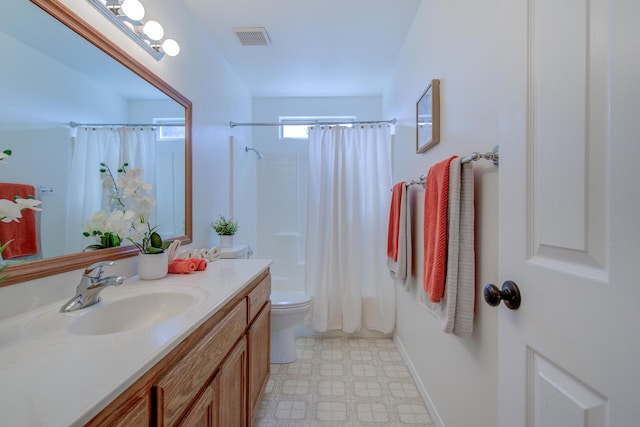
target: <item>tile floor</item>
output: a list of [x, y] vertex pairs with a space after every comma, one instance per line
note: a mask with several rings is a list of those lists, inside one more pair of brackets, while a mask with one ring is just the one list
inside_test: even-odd
[[391, 338], [296, 338], [298, 359], [290, 364], [272, 364], [270, 377], [253, 427], [308, 427], [369, 426], [388, 427], [393, 426], [434, 427], [433, 423], [407, 367]]

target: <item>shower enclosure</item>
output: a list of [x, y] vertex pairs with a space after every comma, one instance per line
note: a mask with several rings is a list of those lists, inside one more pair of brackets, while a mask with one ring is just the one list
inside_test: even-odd
[[257, 218], [257, 240], [256, 257], [274, 259], [271, 267], [273, 288], [278, 290], [304, 292], [304, 268], [306, 233], [307, 173], [308, 151], [306, 141], [295, 141], [287, 142], [279, 141], [277, 145], [261, 151], [264, 158], [257, 163], [257, 204], [259, 214]]

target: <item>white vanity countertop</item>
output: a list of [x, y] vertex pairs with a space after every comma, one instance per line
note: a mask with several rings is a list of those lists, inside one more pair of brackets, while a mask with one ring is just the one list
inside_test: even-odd
[[91, 307], [66, 314], [57, 312], [67, 299], [0, 322], [0, 426], [61, 426], [82, 425], [87, 422], [168, 353], [187, 336], [237, 294], [271, 264], [270, 260], [224, 259], [209, 263], [206, 271], [183, 275], [171, 274], [160, 280], [144, 281], [133, 278], [117, 288], [109, 287], [101, 293], [103, 303], [108, 303], [110, 297], [117, 298], [117, 292], [138, 290], [143, 291], [152, 286], [181, 285], [194, 291], [198, 301], [188, 310], [159, 324], [138, 330], [101, 335], [75, 335], [64, 329], [69, 322], [86, 313]]

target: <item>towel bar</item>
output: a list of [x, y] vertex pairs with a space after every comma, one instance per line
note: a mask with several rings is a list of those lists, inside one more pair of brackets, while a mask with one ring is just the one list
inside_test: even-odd
[[491, 160], [495, 166], [499, 166], [499, 146], [497, 145], [493, 147], [492, 151], [484, 153], [475, 152], [465, 157], [461, 160], [461, 164], [462, 164], [483, 159]]
[[[497, 145], [493, 147], [492, 151], [484, 153], [474, 152], [467, 156], [461, 159], [460, 163], [462, 164], [483, 159], [491, 160], [495, 166], [499, 166], [499, 146]], [[413, 180], [410, 182], [404, 184], [407, 187], [414, 185], [420, 185], [424, 188], [426, 184], [426, 175], [422, 174], [418, 180]]]

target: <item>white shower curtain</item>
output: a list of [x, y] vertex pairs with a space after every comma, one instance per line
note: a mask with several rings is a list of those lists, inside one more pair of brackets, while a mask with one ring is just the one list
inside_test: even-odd
[[117, 169], [125, 161], [129, 163], [131, 167], [142, 167], [145, 174], [144, 179], [152, 185], [155, 192], [155, 150], [156, 132], [151, 129], [77, 128], [77, 133], [73, 146], [71, 169], [69, 176], [69, 191], [67, 199], [67, 208], [65, 253], [74, 253], [82, 251], [87, 245], [86, 238], [82, 236], [84, 225], [92, 214], [104, 208], [103, 203], [101, 177], [99, 171], [101, 162], [107, 164], [115, 175]]
[[85, 221], [95, 212], [101, 210], [102, 198], [102, 185], [99, 170], [101, 161], [112, 166], [118, 163], [120, 148], [120, 137], [117, 129], [105, 128], [88, 129], [84, 128], [78, 128], [76, 137], [74, 142], [68, 188], [67, 205], [65, 253], [74, 253], [79, 252], [87, 246], [86, 238], [82, 236]]
[[[150, 128], [120, 128], [121, 140], [121, 144], [120, 163], [127, 161], [131, 167], [141, 167], [144, 173], [144, 181], [151, 184], [152, 188], [147, 192], [157, 200], [156, 185], [156, 147], [157, 143], [156, 138], [157, 134], [155, 128]], [[156, 209], [153, 209], [149, 217], [151, 223], [156, 224], [157, 220]]]
[[307, 319], [310, 326], [317, 331], [340, 330], [349, 334], [363, 329], [391, 333], [395, 325], [395, 296], [393, 283], [386, 267], [386, 247], [387, 225], [392, 183], [391, 140], [390, 125], [363, 126], [359, 125], [351, 128], [336, 126], [315, 126], [309, 130], [309, 165], [305, 281], [307, 294], [313, 298], [312, 308]]

